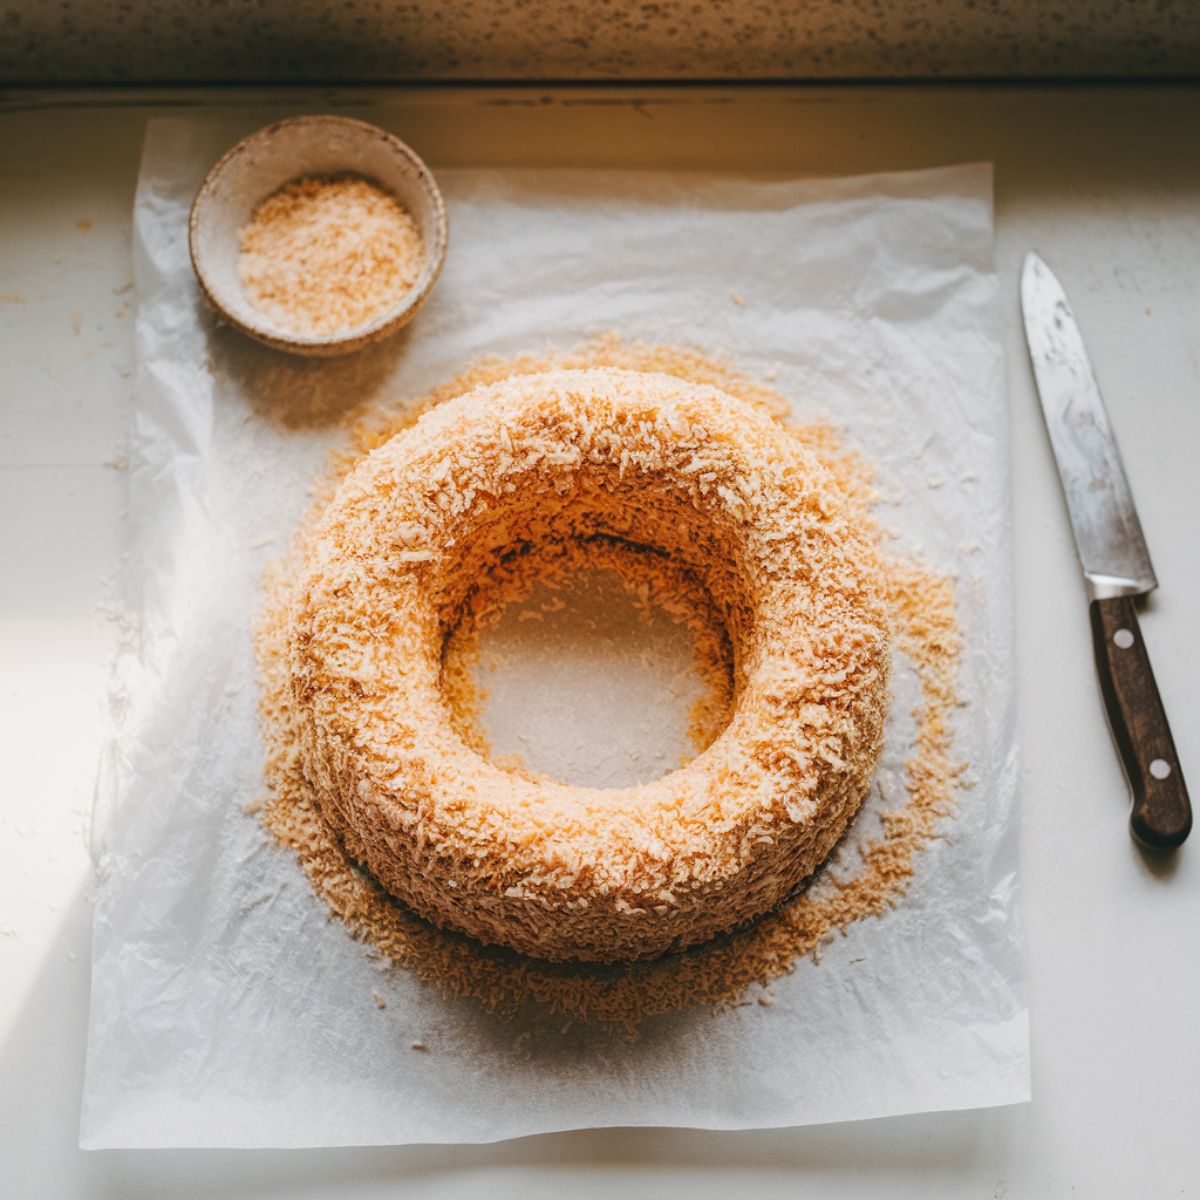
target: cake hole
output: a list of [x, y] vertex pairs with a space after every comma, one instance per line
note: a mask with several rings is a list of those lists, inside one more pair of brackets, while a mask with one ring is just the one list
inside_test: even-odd
[[1121, 649], [1128, 649], [1133, 646], [1135, 639], [1133, 634], [1129, 629], [1123, 628], [1119, 628], [1113, 635], [1112, 639], [1115, 645]]
[[1164, 780], [1170, 776], [1172, 772], [1172, 768], [1169, 762], [1160, 758], [1155, 758], [1149, 765], [1150, 774], [1157, 780]]
[[717, 735], [728, 719], [731, 686], [723, 627], [713, 631], [713, 614], [689, 610], [689, 602], [637, 577], [625, 562], [620, 570], [587, 564], [537, 580], [506, 602], [503, 596], [493, 601], [498, 611], [467, 636], [475, 643], [463, 656], [476, 698], [474, 719], [492, 761], [575, 786], [615, 789], [649, 782], [679, 768]]

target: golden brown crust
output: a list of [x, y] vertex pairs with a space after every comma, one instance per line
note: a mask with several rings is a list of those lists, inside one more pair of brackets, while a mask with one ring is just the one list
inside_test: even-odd
[[[787, 431], [725, 392], [666, 376], [617, 370], [587, 370], [514, 377], [445, 403], [371, 454], [347, 477], [318, 525], [288, 610], [287, 652], [299, 762], [326, 820], [388, 890], [431, 921], [541, 958], [610, 961], [649, 957], [706, 940], [774, 908], [823, 861], [862, 801], [881, 747], [889, 656], [877, 552], [824, 468]], [[737, 699], [729, 726], [702, 754], [677, 772], [640, 787], [608, 790], [574, 788], [502, 770], [465, 744], [449, 719], [440, 684], [442, 647], [491, 562], [547, 540], [600, 536], [652, 545], [675, 556], [702, 578], [730, 628]]]

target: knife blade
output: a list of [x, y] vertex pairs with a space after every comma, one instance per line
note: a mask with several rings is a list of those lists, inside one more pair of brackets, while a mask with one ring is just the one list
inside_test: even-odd
[[1135, 599], [1158, 586], [1128, 483], [1091, 363], [1071, 307], [1057, 278], [1035, 251], [1025, 257], [1021, 280], [1021, 302], [1029, 354], [1088, 592], [1094, 651], [1105, 708], [1133, 798], [1130, 822], [1135, 839], [1153, 849], [1173, 849], [1184, 842], [1193, 824], [1188, 793], [1138, 622]]

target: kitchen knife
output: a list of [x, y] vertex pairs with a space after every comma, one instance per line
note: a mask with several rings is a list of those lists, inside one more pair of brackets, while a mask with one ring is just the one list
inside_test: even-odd
[[1152, 849], [1167, 850], [1185, 841], [1192, 824], [1190, 804], [1181, 768], [1138, 623], [1135, 599], [1158, 586], [1132, 497], [1099, 390], [1078, 326], [1061, 285], [1044, 261], [1033, 251], [1025, 259], [1020, 285], [1026, 337], [1037, 386], [1088, 591], [1095, 658], [1108, 719], [1132, 793], [1131, 829], [1137, 840]]

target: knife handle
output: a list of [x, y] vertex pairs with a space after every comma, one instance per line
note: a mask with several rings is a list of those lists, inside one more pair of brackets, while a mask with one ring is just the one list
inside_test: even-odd
[[1130, 825], [1135, 839], [1154, 850], [1170, 850], [1182, 844], [1191, 829], [1192, 815], [1185, 782], [1139, 626], [1134, 598], [1129, 595], [1092, 600], [1090, 610], [1096, 665], [1110, 725], [1133, 797]]

